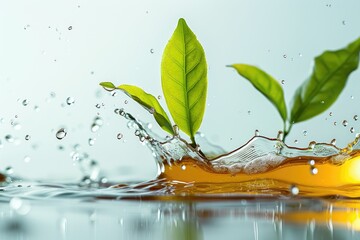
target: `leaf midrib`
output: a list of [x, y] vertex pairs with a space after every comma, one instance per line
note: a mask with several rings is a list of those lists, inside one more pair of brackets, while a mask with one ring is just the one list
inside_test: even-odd
[[187, 83], [186, 64], [186, 46], [184, 30], [184, 23], [181, 24], [182, 38], [183, 41], [182, 41], [184, 49], [183, 56], [183, 69], [182, 67], [183, 73], [183, 79], [185, 80], [184, 82], [183, 89], [185, 104], [185, 109], [187, 122], [187, 126], [189, 129], [190, 137], [193, 141], [193, 131], [191, 123], [192, 121], [189, 106], [189, 96], [187, 90]]
[[[300, 114], [302, 112], [307, 108], [311, 101], [314, 96], [320, 90], [324, 84], [320, 84], [320, 82], [317, 87], [312, 91], [307, 101], [304, 102], [303, 107], [300, 107], [295, 116], [292, 120], [292, 122], [296, 122], [296, 121]], [[345, 61], [334, 70], [329, 73], [323, 82], [327, 82], [335, 72], [339, 71], [339, 69], [347, 63], [351, 57], [355, 54], [358, 49], [356, 48], [346, 59]], [[300, 96], [301, 100], [302, 98], [300, 94]], [[301, 94], [301, 92], [299, 93]], [[314, 74], [315, 76], [315, 73]]]

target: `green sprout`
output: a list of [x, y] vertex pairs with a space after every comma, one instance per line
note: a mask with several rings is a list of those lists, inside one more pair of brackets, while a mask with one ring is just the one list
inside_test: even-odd
[[345, 86], [349, 76], [353, 71], [357, 69], [359, 61], [360, 43], [360, 38], [357, 39], [346, 47], [342, 49], [334, 51], [326, 51], [319, 56], [315, 58], [315, 62], [313, 71], [309, 78], [300, 85], [296, 91], [291, 102], [290, 115], [288, 115], [288, 111], [285, 103], [283, 90], [278, 81], [262, 70], [254, 66], [243, 64], [234, 64], [228, 66], [235, 69], [241, 76], [245, 78], [275, 106], [279, 113], [283, 121], [284, 131], [284, 135], [283, 142], [291, 130], [294, 124], [310, 119], [320, 114], [330, 107], [336, 100]]
[[[168, 109], [175, 123], [181, 131], [187, 134], [190, 138], [192, 147], [196, 147], [195, 134], [200, 127], [205, 110], [206, 97], [207, 91], [207, 67], [204, 50], [194, 34], [182, 18], [178, 22], [177, 26], [164, 51], [161, 66], [161, 80], [163, 92]], [[118, 89], [123, 91], [130, 97], [141, 105], [151, 113], [152, 113], [156, 121], [162, 129], [173, 135], [174, 135], [173, 125], [166, 113], [156, 98], [152, 95], [135, 86], [127, 85], [121, 85], [117, 87], [112, 82], [103, 82], [99, 85], [111, 90]]]

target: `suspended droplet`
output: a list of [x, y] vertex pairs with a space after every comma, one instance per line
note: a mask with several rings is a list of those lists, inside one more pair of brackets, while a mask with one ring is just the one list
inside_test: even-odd
[[283, 58], [287, 58], [287, 55], [285, 54], [284, 53]]
[[342, 22], [342, 25], [346, 25], [346, 23], [344, 19]]
[[255, 130], [255, 136], [259, 136], [259, 130]]
[[51, 92], [50, 95], [51, 98], [55, 98], [56, 97], [56, 93], [55, 92]]
[[161, 95], [159, 95], [157, 97], [159, 101], [161, 99]]
[[94, 123], [100, 126], [104, 125], [103, 124], [103, 121], [101, 117], [97, 116], [94, 118]]
[[70, 26], [69, 25], [68, 30], [72, 30], [72, 26]]
[[358, 115], [354, 115], [353, 119], [356, 121], [358, 120]]
[[297, 138], [296, 140], [295, 138], [294, 143], [297, 144], [298, 142]]
[[16, 122], [11, 122], [11, 124], [15, 130], [20, 130], [22, 126], [21, 125], [20, 123]]
[[354, 127], [351, 127], [350, 130], [351, 133], [354, 133], [355, 131]]
[[29, 135], [25, 135], [25, 140], [27, 140], [27, 141], [31, 139], [31, 136]]
[[303, 132], [304, 137], [305, 136], [307, 136], [307, 131], [305, 129]]
[[117, 94], [117, 93], [116, 91], [112, 92], [111, 96], [112, 95], [114, 98]]
[[71, 105], [75, 103], [75, 99], [72, 97], [68, 97], [66, 100], [67, 105]]
[[124, 104], [128, 104], [128, 100], [124, 100]]
[[314, 166], [315, 164], [315, 160], [311, 159], [313, 160], [309, 160], [309, 164], [310, 166]]
[[27, 163], [31, 161], [31, 158], [29, 156], [25, 156], [24, 158], [24, 162]]
[[316, 175], [318, 173], [318, 169], [316, 167], [312, 166], [310, 169], [310, 171], [312, 175]]
[[332, 116], [333, 114], [333, 112], [329, 112], [329, 116]]
[[352, 96], [351, 94], [350, 99], [353, 100], [354, 98], [353, 94]]
[[5, 136], [5, 140], [10, 143], [13, 143], [14, 141], [14, 137], [13, 139], [12, 135], [9, 134]]
[[302, 57], [302, 53], [297, 54], [300, 56], [298, 57]]
[[117, 136], [118, 141], [119, 140], [123, 138], [123, 134], [122, 133], [118, 133]]
[[56, 134], [56, 138], [60, 140], [61, 140], [67, 135], [67, 131], [63, 128], [62, 128], [58, 130]]
[[97, 132], [99, 130], [100, 126], [98, 124], [94, 123], [91, 125], [91, 131], [93, 132]]
[[291, 194], [295, 196], [299, 194], [299, 189], [296, 185], [292, 185], [290, 188], [290, 190]]
[[308, 148], [311, 149], [313, 149], [315, 147], [316, 143], [315, 141], [311, 141], [309, 144]]
[[40, 107], [36, 105], [34, 107], [34, 111], [37, 112], [41, 111], [40, 110]]
[[347, 120], [343, 120], [342, 124], [345, 128], [348, 124], [348, 121]]
[[101, 105], [100, 104], [96, 104], [95, 107], [99, 109], [101, 108]]
[[336, 145], [336, 139], [332, 139], [330, 143], [333, 145]]
[[335, 120], [333, 124], [335, 127], [337, 124], [337, 122]]
[[181, 165], [181, 169], [184, 170], [186, 170], [186, 165]]
[[93, 146], [95, 143], [95, 139], [93, 138], [89, 138], [88, 141], [89, 146]]
[[247, 111], [248, 115], [251, 115], [251, 111], [249, 110]]
[[284, 84], [285, 82], [285, 80], [281, 80], [281, 84]]
[[5, 173], [8, 175], [12, 175], [14, 172], [13, 168], [10, 166], [9, 166], [5, 168]]
[[152, 54], [154, 53], [154, 49], [151, 48], [150, 51], [151, 55]]
[[125, 116], [125, 112], [123, 108], [122, 107], [119, 111], [119, 115], [124, 116]]
[[135, 131], [135, 136], [139, 136], [140, 135], [140, 131], [138, 130]]
[[27, 106], [29, 103], [30, 102], [26, 99], [25, 98], [22, 102], [23, 107], [24, 106]]

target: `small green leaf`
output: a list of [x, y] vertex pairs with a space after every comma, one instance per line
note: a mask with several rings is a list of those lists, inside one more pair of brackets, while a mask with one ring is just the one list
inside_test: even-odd
[[360, 38], [350, 44], [345, 48], [335, 51], [326, 51], [315, 59], [315, 63], [312, 74], [296, 91], [292, 101], [290, 124], [301, 122], [311, 118], [321, 113], [330, 107], [335, 101], [343, 89], [351, 72], [358, 68], [360, 45]]
[[130, 97], [141, 105], [147, 110], [151, 113], [152, 113], [155, 119], [160, 126], [160, 127], [166, 131], [171, 134], [174, 134], [173, 128], [171, 123], [166, 113], [159, 103], [157, 99], [153, 96], [152, 95], [147, 93], [140, 88], [135, 86], [127, 85], [121, 85], [117, 87], [113, 84], [109, 82], [103, 82], [99, 84], [109, 90], [113, 90], [117, 89], [121, 90]]
[[201, 124], [204, 115], [207, 89], [207, 67], [204, 50], [194, 34], [183, 19], [179, 19], [178, 24], [164, 51], [161, 66], [161, 76], [163, 93], [169, 110], [175, 122], [182, 131], [189, 135], [194, 145], [194, 136]]
[[252, 85], [259, 91], [276, 107], [284, 122], [286, 122], [287, 118], [287, 110], [284, 98], [283, 90], [280, 84], [271, 76], [265, 72], [258, 68], [254, 66], [243, 64], [234, 64], [229, 66], [234, 68], [240, 75], [249, 80]]

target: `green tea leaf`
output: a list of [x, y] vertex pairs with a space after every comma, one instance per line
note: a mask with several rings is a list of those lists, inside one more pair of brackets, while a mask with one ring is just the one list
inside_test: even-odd
[[287, 110], [284, 98], [283, 90], [280, 84], [271, 76], [265, 72], [258, 68], [254, 66], [243, 64], [234, 64], [229, 66], [234, 68], [240, 75], [249, 80], [252, 85], [259, 91], [276, 107], [284, 122], [286, 122], [287, 118]]
[[161, 66], [161, 76], [163, 93], [169, 110], [175, 122], [182, 131], [189, 135], [194, 144], [194, 135], [200, 126], [204, 115], [207, 89], [207, 67], [204, 50], [194, 34], [183, 19], [179, 19], [178, 24], [164, 51]]
[[152, 113], [156, 121], [160, 126], [160, 127], [166, 131], [171, 134], [174, 134], [173, 128], [171, 123], [166, 113], [156, 98], [150, 94], [147, 93], [140, 88], [135, 86], [127, 85], [121, 85], [117, 87], [113, 84], [109, 82], [103, 82], [99, 84], [109, 90], [114, 89], [112, 90], [117, 89], [121, 90], [130, 97], [141, 105], [147, 110], [151, 113]]
[[330, 107], [335, 101], [343, 89], [351, 72], [358, 68], [360, 45], [360, 38], [350, 44], [345, 48], [335, 51], [326, 51], [315, 59], [315, 64], [311, 75], [296, 91], [292, 101], [290, 124], [301, 122], [311, 118], [321, 113]]

